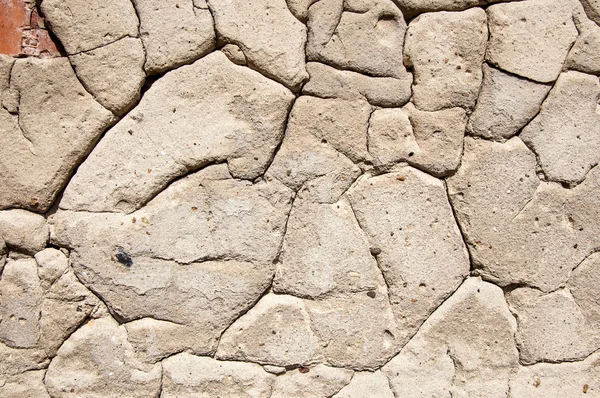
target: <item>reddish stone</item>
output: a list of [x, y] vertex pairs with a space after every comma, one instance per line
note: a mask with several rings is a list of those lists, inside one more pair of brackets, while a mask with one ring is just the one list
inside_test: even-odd
[[26, 56], [49, 57], [60, 56], [60, 52], [45, 28], [44, 20], [40, 17], [34, 4], [31, 0], [0, 0], [0, 53], [15, 56]]

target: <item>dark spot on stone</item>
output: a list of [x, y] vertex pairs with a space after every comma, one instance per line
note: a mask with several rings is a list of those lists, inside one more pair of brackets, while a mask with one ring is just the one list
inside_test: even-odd
[[370, 251], [372, 255], [376, 256], [380, 254], [381, 254], [381, 249], [376, 247], [372, 247], [371, 249], [370, 247]]
[[367, 296], [371, 298], [375, 298], [376, 296], [376, 292], [374, 291], [369, 291], [368, 293], [367, 291]]
[[127, 267], [131, 267], [133, 265], [133, 261], [131, 257], [126, 253], [122, 247], [117, 247], [117, 252], [115, 255], [116, 260]]
[[307, 367], [300, 367], [299, 370], [300, 373], [305, 374], [309, 372], [311, 370]]
[[414, 152], [409, 152], [408, 156], [411, 157], [414, 155]]

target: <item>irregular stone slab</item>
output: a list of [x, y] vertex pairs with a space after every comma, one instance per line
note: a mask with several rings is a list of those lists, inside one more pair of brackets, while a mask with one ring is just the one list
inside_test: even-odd
[[319, 365], [297, 369], [287, 372], [281, 376], [276, 378], [273, 387], [271, 398], [281, 398], [294, 397], [313, 398], [330, 397], [339, 391], [351, 381], [353, 375], [353, 371], [346, 369], [333, 368], [320, 364]]
[[577, 360], [584, 358], [594, 351], [599, 348], [598, 341], [600, 334], [598, 330], [600, 322], [590, 322], [580, 310], [576, 301], [568, 289], [561, 289], [548, 294], [544, 294], [534, 289], [520, 288], [511, 292], [507, 297], [511, 310], [516, 316], [519, 328], [516, 338], [520, 348], [520, 358], [522, 363], [529, 364], [543, 361], [548, 362], [557, 362]]
[[44, 294], [44, 298], [41, 305], [40, 324], [40, 338], [37, 345], [44, 349], [49, 357], [54, 357], [65, 340], [87, 319], [95, 312], [100, 304], [99, 299], [81, 284], [73, 272], [69, 268]]
[[18, 260], [9, 260], [5, 265], [0, 282], [0, 323], [0, 342], [12, 348], [35, 348], [40, 337], [40, 314], [42, 297], [43, 293], [37, 273], [37, 265], [34, 259], [20, 259]]
[[441, 11], [460, 11], [469, 8], [479, 6], [484, 6], [493, 3], [504, 1], [511, 1], [509, 0], [393, 0], [403, 11], [409, 17], [426, 12]]
[[308, 40], [306, 48], [307, 60], [316, 61], [331, 65], [337, 68], [351, 70], [371, 76], [380, 76], [393, 77], [403, 80], [408, 79], [407, 72], [402, 62], [402, 55], [406, 23], [400, 10], [389, 0], [370, 1], [361, 3], [361, 9], [356, 11], [351, 3], [340, 0], [325, 0], [313, 4], [308, 11]]
[[369, 398], [373, 397], [388, 398], [394, 398], [393, 392], [391, 391], [387, 377], [379, 371], [374, 372], [355, 372], [350, 383], [331, 398]]
[[60, 207], [64, 209], [95, 211], [121, 211], [130, 212], [140, 207], [162, 190], [174, 178], [212, 162], [228, 162], [230, 172], [237, 178], [254, 179], [263, 173], [283, 135], [283, 129], [289, 107], [294, 98], [293, 94], [284, 87], [245, 67], [234, 65], [219, 51], [191, 64], [170, 72], [154, 84], [145, 94], [140, 104], [107, 133], [78, 171], [65, 191]]
[[152, 366], [141, 363], [135, 356], [134, 350], [128, 342], [125, 328], [109, 317], [89, 321], [72, 334], [59, 350], [57, 355], [51, 362], [45, 377], [45, 383], [51, 396], [59, 397], [103, 396], [108, 391], [116, 396], [141, 397], [155, 396], [159, 394], [161, 381], [161, 366], [157, 364]]
[[405, 344], [435, 308], [458, 287], [469, 271], [469, 258], [446, 195], [444, 184], [439, 180], [411, 167], [404, 167], [396, 172], [372, 177], [364, 176], [348, 193], [352, 207], [362, 228], [368, 236], [372, 247], [379, 249], [375, 252], [387, 284], [394, 313], [402, 330], [401, 345]]
[[409, 100], [411, 95], [412, 74], [406, 73], [400, 78], [388, 77], [374, 77], [351, 71], [340, 70], [318, 62], [309, 62], [306, 67], [310, 77], [308, 81], [302, 88], [302, 93], [323, 98], [336, 98], [348, 100], [366, 100], [373, 106], [396, 107], [406, 104]]
[[469, 132], [473, 135], [497, 141], [505, 141], [516, 134], [539, 113], [542, 103], [550, 90], [551, 86], [516, 77], [484, 64], [483, 69], [484, 76], [483, 83], [474, 111], [469, 120], [467, 127]]
[[385, 285], [382, 280], [377, 289], [367, 293], [361, 293], [347, 294], [316, 301], [306, 301], [306, 306], [312, 322], [312, 328], [320, 340], [321, 348], [328, 364], [337, 367], [359, 370], [376, 370], [389, 361], [407, 340], [407, 331], [402, 328], [401, 322], [396, 321]]
[[43, 350], [34, 348], [32, 349], [12, 348], [0, 343], [0, 382], [1, 382], [24, 373], [28, 371], [46, 369], [50, 361]]
[[23, 251], [30, 254], [34, 254], [44, 249], [49, 237], [49, 232], [46, 220], [43, 216], [25, 210], [17, 209], [0, 211], [0, 235], [7, 245], [14, 249]]
[[278, 254], [291, 204], [291, 192], [277, 181], [252, 183], [230, 178], [226, 165], [218, 165], [191, 175], [173, 184], [143, 208], [127, 216], [116, 213], [95, 213], [60, 211], [53, 217], [55, 242], [73, 249], [73, 267], [79, 278], [105, 301], [113, 313], [126, 322], [148, 317], [177, 324], [168, 330], [178, 329], [171, 338], [159, 337], [145, 336], [135, 346], [160, 345], [155, 353], [148, 353], [148, 358], [158, 358], [186, 348], [198, 354], [212, 353], [222, 332], [236, 319], [253, 305], [269, 286], [274, 272], [274, 260]]
[[488, 32], [485, 12], [478, 7], [464, 11], [431, 13], [420, 15], [411, 22], [408, 28], [405, 49], [405, 63], [414, 69], [413, 95], [412, 100], [416, 107], [422, 110], [433, 111], [451, 107], [471, 108], [475, 105], [482, 79], [481, 66], [485, 55]]
[[423, 169], [436, 176], [444, 176], [457, 169], [460, 163], [466, 119], [466, 114], [463, 108], [454, 108], [433, 112], [423, 112], [415, 108], [411, 103], [404, 108], [379, 109], [374, 111], [370, 119], [368, 135], [369, 151], [373, 157], [375, 165], [388, 165], [400, 162], [405, 162]]
[[68, 258], [59, 250], [52, 248], [47, 248], [35, 254], [35, 259], [37, 263], [38, 267], [37, 273], [45, 289], [48, 288], [68, 270], [69, 266]]
[[337, 100], [325, 100], [302, 95], [295, 103], [291, 112], [284, 140], [268, 171], [269, 175], [281, 181], [296, 192], [303, 187], [307, 192], [304, 196], [311, 196], [318, 202], [335, 203], [360, 174], [360, 168], [354, 164], [349, 157], [353, 155], [356, 160], [368, 157], [366, 145], [370, 108], [366, 102], [352, 102]]
[[50, 398], [44, 384], [45, 370], [33, 370], [12, 377], [7, 380], [3, 380], [0, 386], [0, 395], [7, 397], [32, 398]]
[[598, 210], [591, 204], [600, 199], [600, 191], [597, 187], [600, 180], [600, 169], [594, 168], [583, 183], [572, 189], [566, 189], [555, 183], [541, 183], [536, 175], [536, 158], [519, 139], [515, 137], [503, 144], [467, 138], [461, 167], [457, 173], [448, 179], [448, 190], [457, 218], [466, 237], [473, 263], [481, 274], [500, 285], [523, 284], [549, 291], [555, 290], [567, 281], [570, 271], [600, 245], [598, 238]]
[[293, 90], [297, 90], [308, 77], [305, 67], [305, 58], [304, 49], [306, 41], [306, 26], [294, 17], [288, 8], [285, 0], [258, 0], [250, 2], [233, 2], [226, 0], [207, 0], [215, 20], [215, 28], [219, 37], [225, 42], [238, 44], [245, 55], [249, 66], [285, 85]]
[[135, 11], [131, 2], [127, 0], [44, 0], [41, 9], [54, 34], [58, 37], [68, 54], [72, 55], [80, 52], [87, 51], [112, 43], [126, 36], [137, 37], [139, 24]]
[[112, 112], [121, 115], [129, 111], [140, 98], [140, 91], [146, 77], [144, 70], [145, 54], [141, 39], [125, 37], [114, 42], [95, 49], [70, 56], [69, 59], [78, 77], [84, 85], [87, 91], [101, 104]]
[[283, 295], [267, 294], [256, 305], [229, 327], [222, 335], [216, 354], [217, 359], [251, 362], [281, 366], [309, 364], [320, 357], [319, 342], [311, 329], [310, 320], [303, 300], [291, 296]]
[[176, 2], [166, 2], [158, 0], [132, 0], [140, 20], [140, 36], [143, 42], [147, 57], [144, 69], [150, 74], [160, 73], [165, 71], [193, 61], [205, 55], [214, 49], [215, 43], [215, 34], [211, 12], [205, 8], [199, 8], [194, 5], [192, 0], [184, 0]]
[[352, 210], [347, 200], [343, 199], [333, 204], [317, 204], [297, 198], [288, 222], [281, 255], [273, 284], [273, 290], [278, 293], [285, 293], [308, 298], [320, 298], [334, 294], [375, 291], [382, 281], [380, 271], [375, 260], [370, 253], [369, 242], [357, 223]]
[[549, 180], [573, 184], [581, 183], [590, 169], [600, 161], [600, 115], [597, 110], [598, 104], [597, 100], [600, 93], [600, 83], [597, 77], [575, 72], [566, 72], [560, 76], [543, 105], [539, 115], [525, 128], [520, 136], [527, 145], [535, 152], [539, 159], [541, 167]]
[[600, 74], [600, 55], [596, 50], [600, 45], [600, 28], [597, 24], [587, 21], [580, 30], [580, 34], [571, 49], [565, 62], [565, 66], [570, 69], [592, 74]]
[[507, 397], [509, 379], [518, 367], [518, 354], [513, 337], [516, 330], [516, 322], [508, 310], [502, 290], [498, 287], [475, 278], [470, 278], [430, 316], [412, 339], [392, 361], [382, 368], [382, 373], [388, 377], [395, 396], [411, 398], [424, 396], [455, 397]]
[[551, 82], [557, 79], [570, 49], [576, 38], [578, 33], [573, 21], [573, 13], [571, 3], [560, 0], [527, 0], [494, 5], [487, 8], [487, 12], [489, 20], [490, 38], [485, 58], [494, 65], [506, 71], [540, 82]]
[[[67, 59], [63, 58], [45, 59], [36, 59], [31, 58], [16, 61], [12, 71], [11, 92], [16, 100], [16, 107], [10, 111], [18, 112], [18, 117], [9, 114], [4, 110], [0, 110], [0, 124], [3, 132], [0, 136], [0, 185], [6, 188], [0, 192], [0, 208], [22, 207], [44, 212], [49, 208], [57, 193], [63, 186], [72, 171], [93, 146], [100, 135], [114, 120], [114, 116], [94, 100], [78, 81]], [[5, 99], [6, 92], [3, 96], [3, 106], [7, 105]]]
[[543, 363], [530, 366], [520, 366], [517, 373], [511, 380], [510, 385], [512, 396], [527, 398], [552, 398], [571, 397], [584, 398], [597, 395], [600, 391], [600, 353], [595, 353], [581, 362], [553, 364]]
[[274, 376], [263, 371], [261, 366], [249, 363], [225, 361], [219, 361], [206, 357], [198, 357], [182, 352], [163, 361], [163, 377], [161, 397], [170, 398], [210, 398], [218, 396], [224, 398], [257, 398], [270, 396]]

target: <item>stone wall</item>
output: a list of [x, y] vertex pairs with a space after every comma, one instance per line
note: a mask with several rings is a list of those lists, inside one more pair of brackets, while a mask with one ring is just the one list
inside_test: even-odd
[[439, 397], [600, 397], [600, 1], [590, 0], [189, 0], [0, 0], [0, 119], [0, 397], [380, 397], [384, 398]]

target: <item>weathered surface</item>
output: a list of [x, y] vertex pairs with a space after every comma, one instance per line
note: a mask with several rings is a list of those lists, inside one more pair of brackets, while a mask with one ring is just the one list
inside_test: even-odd
[[128, 37], [124, 37], [112, 43], [86, 52], [82, 52], [68, 57], [78, 77], [84, 85], [87, 91], [104, 107], [117, 114], [122, 114], [128, 111], [140, 98], [140, 91], [146, 76], [143, 68], [145, 60], [144, 48], [140, 39]]
[[324, 98], [337, 98], [351, 100], [358, 100], [362, 99], [368, 101], [371, 105], [387, 107], [394, 106], [401, 106], [407, 103], [411, 95], [412, 74], [404, 74], [401, 78], [369, 76], [357, 72], [342, 70], [317, 62], [309, 62], [306, 67], [310, 77], [308, 81], [303, 87], [302, 93]]
[[405, 167], [394, 173], [371, 177], [364, 177], [349, 192], [350, 203], [373, 248], [389, 289], [390, 300], [396, 317], [403, 330], [400, 340], [406, 342], [431, 313], [450, 294], [459, 286], [469, 269], [469, 258], [460, 233], [453, 216], [443, 182], [410, 167]]
[[160, 392], [161, 376], [161, 368], [160, 364], [152, 365], [146, 365], [137, 360], [132, 346], [128, 343], [125, 329], [109, 317], [89, 321], [75, 332], [69, 338], [61, 347], [49, 367], [45, 379], [46, 385], [51, 396], [62, 397], [103, 396], [107, 391], [116, 396], [141, 397], [155, 396]]
[[301, 368], [310, 370], [306, 372], [296, 369], [286, 373], [275, 380], [271, 397], [274, 398], [299, 397], [312, 398], [329, 397], [336, 393], [350, 382], [353, 375], [351, 370], [328, 367], [323, 365], [317, 365], [309, 368]]
[[192, 62], [213, 50], [215, 45], [215, 33], [211, 14], [208, 9], [197, 7], [192, 0], [183, 0], [176, 2], [168, 2], [157, 0], [134, 0], [133, 3], [140, 19], [140, 36], [143, 42], [147, 57], [144, 69], [150, 74], [160, 73], [179, 66], [183, 64]]
[[383, 367], [382, 372], [388, 377], [395, 396], [410, 397], [435, 396], [446, 397], [454, 396], [463, 397], [483, 396], [488, 397], [506, 397], [509, 390], [509, 379], [518, 367], [518, 352], [513, 339], [517, 324], [508, 309], [501, 289], [477, 278], [469, 278], [463, 284], [423, 325], [417, 334], [390, 363]]
[[600, 45], [600, 26], [588, 21], [584, 26], [574, 45], [571, 49], [565, 62], [567, 68], [580, 71], [585, 73], [596, 74], [600, 74], [600, 55], [596, 50]]
[[598, 97], [600, 93], [600, 83], [597, 77], [576, 72], [567, 72], [561, 75], [543, 105], [538, 116], [525, 128], [520, 136], [523, 140], [538, 156], [542, 170], [549, 180], [573, 184], [580, 183], [592, 167], [600, 162], [600, 115], [598, 111]]
[[264, 372], [259, 365], [246, 363], [226, 361], [218, 361], [211, 358], [194, 356], [182, 352], [165, 360], [163, 364], [162, 396], [166, 398], [208, 398], [218, 396], [224, 398], [257, 398], [270, 396], [274, 376]]
[[140, 207], [162, 190], [172, 179], [210, 163], [227, 161], [230, 171], [235, 177], [252, 179], [262, 174], [282, 136], [286, 115], [294, 95], [285, 88], [246, 68], [232, 64], [222, 53], [216, 52], [190, 65], [172, 71], [152, 86], [138, 106], [109, 131], [78, 171], [65, 191], [61, 206], [65, 209], [96, 211], [121, 211], [130, 212]]
[[488, 32], [485, 12], [478, 7], [460, 12], [445, 12], [424, 14], [411, 21], [406, 36], [405, 63], [414, 69], [413, 95], [412, 100], [418, 109], [432, 111], [452, 107], [472, 108], [475, 104], [482, 79], [481, 67], [484, 57]]
[[[291, 192], [278, 182], [253, 183], [231, 179], [224, 164], [193, 174], [173, 184], [143, 208], [127, 216], [116, 213], [99, 214], [80, 212], [60, 211], [53, 218], [55, 243], [73, 248], [73, 266], [79, 278], [105, 301], [112, 312], [127, 321], [148, 317], [177, 324], [158, 327], [157, 338], [148, 329], [133, 343], [140, 347], [154, 345], [158, 351], [147, 355], [155, 358], [187, 348], [198, 354], [213, 353], [221, 333], [238, 317], [255, 303], [269, 285], [274, 271], [273, 262], [280, 246], [291, 202]], [[171, 341], [165, 334], [173, 330]], [[172, 223], [173, 218], [179, 220], [177, 224]]]
[[41, 9], [53, 31], [60, 40], [68, 54], [72, 55], [81, 52], [92, 50], [109, 44], [127, 36], [138, 37], [139, 22], [131, 2], [127, 0], [44, 0], [41, 4]]
[[382, 398], [394, 398], [393, 392], [390, 388], [388, 378], [379, 371], [374, 372], [355, 372], [350, 383], [337, 393], [333, 398], [369, 398], [374, 396]]
[[0, 136], [0, 185], [6, 188], [0, 191], [0, 208], [21, 207], [43, 212], [49, 208], [58, 192], [67, 181], [71, 173], [81, 160], [91, 149], [101, 134], [114, 120], [113, 115], [94, 100], [85, 90], [76, 77], [67, 60], [63, 58], [53, 59], [29, 59], [17, 60], [12, 69], [9, 92], [5, 91], [2, 97], [2, 104], [5, 109], [0, 109], [0, 124], [3, 132]]
[[551, 88], [549, 85], [541, 84], [512, 75], [484, 64], [483, 69], [484, 76], [481, 91], [475, 109], [468, 122], [468, 129], [471, 134], [487, 139], [502, 141], [509, 139], [516, 134], [533, 118], [540, 112], [541, 106]]
[[577, 30], [573, 21], [572, 8], [570, 2], [559, 0], [526, 0], [493, 5], [487, 9], [490, 31], [490, 39], [487, 50], [486, 59], [501, 69], [540, 82], [550, 82], [557, 79], [570, 48], [577, 37]]
[[249, 65], [266, 75], [294, 90], [298, 88], [308, 76], [305, 67], [304, 47], [306, 42], [306, 27], [294, 17], [288, 8], [285, 0], [258, 0], [250, 2], [234, 2], [227, 0], [208, 0], [207, 2], [215, 19], [215, 27], [218, 37], [225, 42], [237, 44], [242, 49]]
[[47, 242], [49, 237], [49, 232], [46, 220], [43, 216], [19, 209], [0, 211], [0, 236], [8, 247], [31, 254], [35, 254], [45, 248]]
[[487, 278], [504, 286], [511, 284], [524, 284], [547, 291], [553, 290], [566, 282], [571, 271], [586, 257], [600, 246], [597, 236], [598, 209], [593, 205], [599, 196], [600, 168], [593, 169], [582, 184], [572, 189], [566, 189], [557, 184], [540, 182], [536, 175], [536, 158], [519, 139], [515, 137], [502, 144], [466, 138], [462, 165], [457, 174], [448, 180], [448, 190], [458, 220], [465, 235], [475, 267]]
[[317, 2], [310, 7], [308, 13], [308, 39], [306, 50], [308, 60], [322, 62], [340, 69], [351, 70], [372, 76], [394, 77], [403, 80], [409, 79], [407, 72], [402, 62], [402, 56], [406, 23], [400, 10], [395, 6], [391, 0], [384, 0], [361, 2], [348, 2], [340, 0], [325, 0]]

